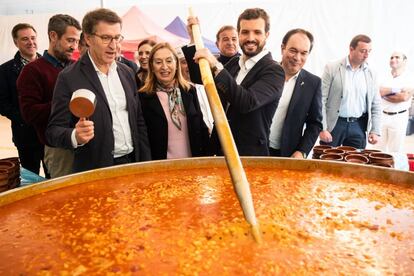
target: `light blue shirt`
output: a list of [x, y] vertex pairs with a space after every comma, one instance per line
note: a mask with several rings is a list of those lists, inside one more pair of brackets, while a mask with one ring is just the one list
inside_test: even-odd
[[368, 66], [365, 62], [359, 68], [353, 69], [349, 61], [349, 57], [347, 57], [346, 62], [345, 83], [344, 85], [343, 98], [340, 105], [339, 114], [340, 117], [353, 117], [357, 118], [362, 116], [363, 114], [367, 112], [367, 105], [366, 101], [367, 97], [367, 82], [365, 76], [365, 71]]

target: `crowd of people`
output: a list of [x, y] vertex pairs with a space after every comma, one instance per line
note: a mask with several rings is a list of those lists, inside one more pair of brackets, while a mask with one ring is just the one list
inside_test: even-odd
[[[86, 13], [81, 24], [70, 15], [58, 14], [50, 18], [48, 26], [49, 47], [42, 55], [37, 52], [37, 34], [35, 28], [27, 23], [16, 24], [11, 33], [18, 50], [14, 58], [0, 66], [0, 114], [10, 119], [13, 139], [23, 167], [38, 174], [42, 162], [46, 177], [54, 178], [72, 173], [116, 165], [142, 161], [219, 155], [223, 154], [197, 64], [201, 58], [208, 61], [237, 148], [241, 156], [278, 156], [305, 159], [316, 142], [336, 146], [344, 145], [364, 149], [368, 142], [385, 151], [402, 152], [414, 90], [414, 78], [406, 71], [407, 57], [402, 51], [392, 52], [390, 59], [391, 72], [389, 78], [380, 80], [369, 66], [367, 61], [371, 51], [372, 41], [367, 35], [356, 35], [349, 44], [349, 53], [338, 61], [327, 64], [321, 78], [303, 68], [314, 46], [314, 37], [309, 31], [300, 28], [289, 30], [282, 38], [280, 62], [276, 61], [266, 47], [270, 29], [269, 16], [265, 10], [258, 8], [247, 9], [240, 14], [236, 27], [225, 25], [217, 31], [216, 42], [221, 55], [215, 56], [206, 48], [196, 50], [193, 44], [175, 48], [167, 42], [157, 43], [149, 39], [141, 41], [137, 46], [138, 65], [122, 56], [122, 20], [114, 11], [102, 8]], [[77, 118], [70, 112], [69, 105], [73, 92], [86, 88], [96, 96], [95, 112], [88, 118]], [[191, 25], [200, 23], [196, 17], [188, 17], [188, 30], [191, 38]], [[77, 62], [71, 58], [78, 47], [81, 55]]]

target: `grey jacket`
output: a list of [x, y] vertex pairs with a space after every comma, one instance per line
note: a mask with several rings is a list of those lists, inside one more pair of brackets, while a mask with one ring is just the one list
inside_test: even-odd
[[[325, 67], [322, 79], [322, 103], [323, 125], [323, 129], [331, 132], [335, 126], [338, 119], [338, 116], [344, 89], [345, 83], [346, 62], [347, 58], [342, 59], [331, 63], [328, 63]], [[369, 67], [364, 71], [367, 84], [367, 105], [368, 117], [367, 132], [377, 134], [375, 135], [380, 135], [381, 131], [381, 106], [379, 88], [376, 81], [376, 77], [372, 70]]]

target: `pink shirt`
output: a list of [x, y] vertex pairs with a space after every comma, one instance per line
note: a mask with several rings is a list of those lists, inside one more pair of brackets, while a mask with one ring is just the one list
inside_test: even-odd
[[181, 122], [181, 131], [176, 127], [172, 121], [170, 114], [168, 102], [168, 94], [164, 92], [156, 92], [161, 104], [165, 114], [167, 120], [168, 126], [168, 138], [167, 155], [167, 159], [174, 159], [192, 157], [189, 139], [188, 133], [187, 120], [185, 115], [179, 113], [179, 117]]

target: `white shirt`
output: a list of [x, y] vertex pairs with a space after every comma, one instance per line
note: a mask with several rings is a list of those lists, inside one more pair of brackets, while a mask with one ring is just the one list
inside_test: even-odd
[[[397, 89], [401, 89], [406, 87], [410, 87], [410, 88], [414, 87], [414, 75], [411, 74], [406, 71], [403, 72], [403, 73], [398, 76], [394, 78], [391, 74], [387, 77], [382, 86]], [[398, 112], [409, 109], [411, 106], [411, 97], [406, 101], [397, 103], [393, 103], [388, 101], [384, 99], [382, 99], [382, 106], [384, 111], [389, 112]]]
[[275, 113], [272, 122], [270, 129], [269, 144], [271, 148], [276, 149], [281, 149], [281, 137], [284, 123], [288, 109], [293, 93], [297, 78], [300, 72], [300, 71], [285, 82], [282, 94], [280, 99]]
[[367, 112], [367, 105], [366, 101], [367, 97], [367, 84], [364, 71], [367, 70], [367, 64], [363, 63], [359, 68], [353, 69], [349, 61], [349, 57], [347, 57], [347, 60], [345, 76], [345, 85], [343, 93], [343, 98], [340, 105], [339, 114], [340, 117], [353, 117], [358, 118]]
[[[116, 158], [130, 153], [134, 150], [132, 141], [131, 130], [129, 122], [125, 92], [117, 71], [117, 65], [115, 61], [111, 64], [107, 75], [100, 71], [96, 65], [88, 52], [89, 57], [94, 67], [101, 84], [105, 93], [109, 106], [112, 117], [112, 126], [114, 138], [114, 145], [113, 156]], [[99, 139], [99, 137], [95, 137], [94, 139]]]
[[244, 53], [239, 59], [239, 62], [240, 70], [237, 76], [236, 81], [236, 82], [239, 86], [249, 72], [259, 60], [269, 53], [268, 49], [263, 49], [260, 53], [254, 56], [249, 58], [245, 61], [245, 57]]
[[208, 128], [209, 129], [209, 133], [210, 135], [213, 127], [214, 120], [213, 117], [208, 100], [206, 92], [203, 85], [195, 84], [198, 99], [201, 111], [203, 115], [203, 120]]

